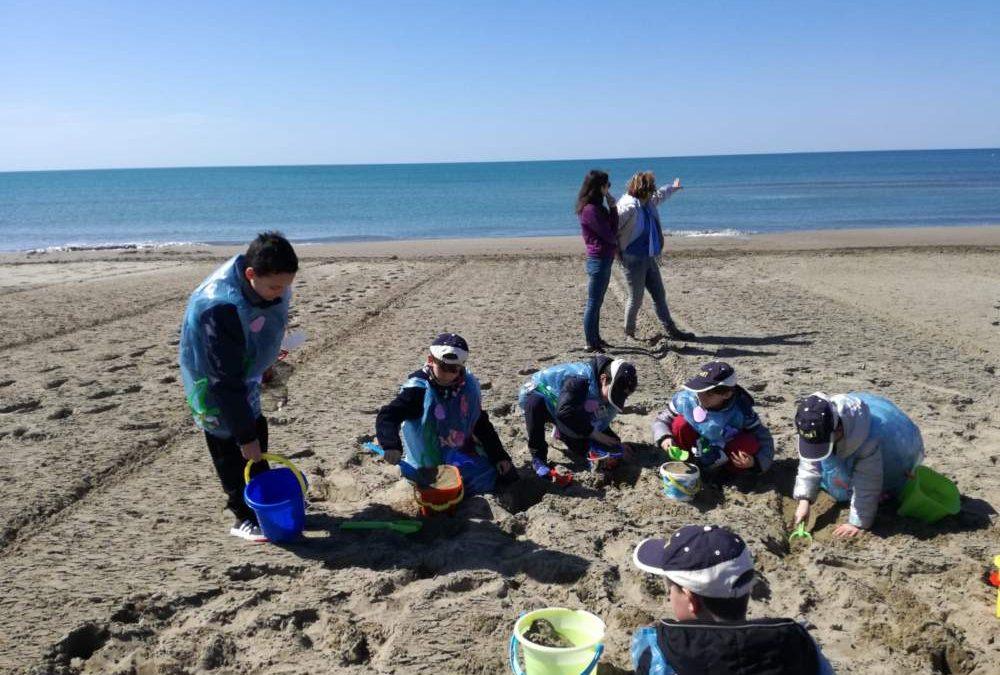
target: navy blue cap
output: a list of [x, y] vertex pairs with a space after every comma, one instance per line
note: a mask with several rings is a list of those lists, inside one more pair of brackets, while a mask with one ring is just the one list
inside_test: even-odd
[[668, 539], [653, 538], [644, 540], [636, 548], [633, 555], [633, 563], [642, 570], [666, 577], [676, 584], [701, 596], [717, 598], [731, 598], [742, 597], [749, 593], [755, 580], [753, 575], [746, 573], [754, 571], [753, 558], [746, 544], [741, 538], [725, 528], [712, 525], [688, 525], [681, 528]]
[[736, 375], [732, 366], [722, 361], [713, 361], [703, 366], [697, 376], [685, 382], [684, 388], [694, 392], [707, 391], [719, 386], [735, 387], [737, 383]]
[[835, 408], [829, 398], [821, 392], [817, 392], [805, 399], [799, 404], [795, 417], [795, 423], [799, 438], [798, 450], [801, 458], [810, 461], [818, 461], [829, 457], [833, 450], [835, 442], [834, 434], [838, 421], [838, 417]]

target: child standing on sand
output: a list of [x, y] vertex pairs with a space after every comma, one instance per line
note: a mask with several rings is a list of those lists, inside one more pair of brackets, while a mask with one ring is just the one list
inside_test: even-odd
[[675, 394], [666, 408], [658, 414], [652, 426], [653, 441], [666, 451], [673, 445], [689, 451], [701, 469], [716, 469], [724, 466], [728, 471], [762, 473], [768, 470], [773, 462], [774, 444], [772, 436], [753, 408], [754, 400], [737, 382], [735, 371], [729, 364], [721, 361], [715, 361], [707, 364]]
[[256, 515], [243, 499], [244, 469], [246, 461], [254, 461], [250, 474], [255, 475], [267, 469], [267, 462], [259, 461], [268, 444], [268, 422], [261, 411], [260, 392], [262, 375], [277, 359], [287, 324], [291, 285], [298, 269], [297, 257], [290, 243], [278, 232], [263, 232], [252, 241], [245, 255], [235, 256], [206, 278], [190, 297], [181, 329], [180, 350], [180, 367], [187, 400], [197, 426], [203, 430], [212, 460], [227, 497], [227, 505], [237, 519], [229, 534], [254, 542], [267, 541], [258, 525]]
[[387, 462], [396, 466], [403, 459], [417, 469], [433, 468], [445, 463], [456, 466], [462, 475], [463, 483], [467, 494], [480, 494], [493, 491], [498, 481], [503, 485], [516, 480], [518, 476], [486, 412], [482, 408], [479, 381], [465, 366], [470, 350], [465, 339], [454, 333], [442, 333], [433, 340], [424, 366], [410, 375], [394, 400], [379, 410], [376, 419], [376, 434]]

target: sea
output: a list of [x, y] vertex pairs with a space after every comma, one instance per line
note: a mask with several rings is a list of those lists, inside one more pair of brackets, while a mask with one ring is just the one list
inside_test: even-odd
[[661, 208], [667, 235], [694, 237], [743, 236], [757, 233], [864, 228], [1000, 225], [1000, 149], [843, 152], [511, 162], [124, 169], [0, 173], [0, 250], [13, 251], [245, 243], [262, 230], [279, 230], [297, 244], [387, 240], [575, 235], [580, 231], [573, 207], [584, 174], [593, 167], [610, 173], [613, 194], [620, 195], [632, 173], [653, 170], [661, 185], [680, 177], [684, 189]]

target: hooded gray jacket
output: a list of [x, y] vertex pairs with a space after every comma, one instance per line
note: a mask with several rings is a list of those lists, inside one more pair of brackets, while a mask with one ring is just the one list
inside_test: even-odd
[[[874, 521], [883, 489], [883, 465], [881, 438], [871, 433], [871, 418], [868, 405], [859, 398], [848, 394], [839, 394], [830, 397], [843, 425], [844, 435], [834, 446], [834, 454], [840, 459], [855, 458], [852, 476], [852, 490], [849, 523], [857, 527], [868, 529]], [[800, 460], [794, 488], [794, 498], [815, 501], [820, 485], [822, 473], [821, 462]]]

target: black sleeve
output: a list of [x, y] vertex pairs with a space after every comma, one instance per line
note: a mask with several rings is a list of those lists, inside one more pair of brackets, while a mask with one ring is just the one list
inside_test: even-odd
[[420, 418], [423, 412], [425, 389], [418, 387], [409, 387], [401, 390], [393, 401], [379, 409], [376, 418], [376, 435], [380, 446], [387, 450], [402, 450], [403, 447], [399, 432], [400, 426], [404, 420]]
[[200, 316], [206, 353], [208, 387], [219, 406], [221, 417], [239, 444], [245, 444], [257, 439], [256, 419], [247, 399], [247, 391], [244, 379], [244, 359], [246, 348], [243, 328], [236, 306], [229, 304], [219, 304], [209, 308]]
[[565, 380], [561, 389], [556, 410], [555, 420], [561, 431], [569, 431], [573, 437], [584, 438], [589, 436], [593, 429], [590, 415], [584, 407], [589, 389], [589, 381], [585, 378], [572, 377]]
[[475, 437], [481, 443], [486, 454], [489, 460], [495, 464], [501, 461], [511, 461], [509, 454], [505, 451], [497, 433], [489, 418], [488, 413], [482, 409], [473, 431]]

